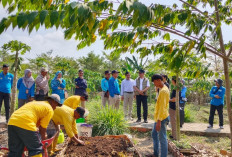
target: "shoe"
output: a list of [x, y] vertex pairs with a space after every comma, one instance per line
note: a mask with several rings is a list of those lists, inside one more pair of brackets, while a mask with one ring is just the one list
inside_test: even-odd
[[214, 128], [212, 127], [214, 126], [210, 125], [206, 128]]
[[148, 123], [148, 121], [146, 120], [144, 120], [144, 123]]
[[136, 122], [139, 123], [137, 122], [141, 122], [141, 119], [138, 119]]
[[168, 137], [171, 139], [173, 139], [173, 136], [171, 135]]
[[220, 129], [224, 129], [224, 127], [223, 126], [219, 126]]

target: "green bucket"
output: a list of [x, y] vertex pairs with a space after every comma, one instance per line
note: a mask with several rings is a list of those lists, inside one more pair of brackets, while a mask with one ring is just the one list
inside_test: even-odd
[[76, 123], [85, 123], [85, 118], [78, 118], [80, 119], [76, 119]]
[[58, 138], [57, 143], [60, 144], [64, 142], [64, 134], [60, 128], [60, 132]]

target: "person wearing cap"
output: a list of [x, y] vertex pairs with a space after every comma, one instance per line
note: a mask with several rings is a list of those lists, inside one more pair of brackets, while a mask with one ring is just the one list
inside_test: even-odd
[[69, 97], [64, 101], [63, 105], [65, 105], [73, 109], [77, 109], [75, 108], [80, 107], [81, 100], [82, 101], [87, 101], [88, 99], [88, 94], [85, 93], [81, 96], [74, 95]]
[[145, 71], [141, 69], [140, 71], [139, 69], [139, 76], [134, 82], [134, 88], [136, 97], [137, 111], [137, 116], [138, 118], [136, 122], [141, 122], [141, 104], [143, 104], [143, 113], [144, 123], [148, 123], [147, 119], [148, 113], [148, 107], [147, 102], [148, 94], [147, 92], [150, 87], [150, 85], [149, 78], [148, 80], [145, 76]]
[[[134, 85], [134, 81], [135, 80], [131, 79], [131, 76], [129, 72], [127, 72], [125, 73], [126, 79], [123, 80], [121, 84], [121, 98], [124, 103], [123, 102], [124, 115], [126, 120], [132, 120], [132, 109], [133, 105], [134, 91], [133, 87]], [[129, 108], [129, 112], [128, 110]]]
[[[8, 141], [9, 153], [9, 157], [17, 157], [22, 156], [23, 150], [24, 152], [24, 147], [27, 147], [29, 154], [29, 156], [33, 156], [42, 157], [43, 148], [42, 147], [41, 139], [44, 140], [46, 139], [46, 129], [52, 117], [57, 106], [62, 106], [59, 95], [55, 94], [50, 95], [52, 96], [47, 97], [47, 101], [33, 101], [28, 103], [24, 105], [13, 113], [10, 118], [8, 125]], [[39, 131], [37, 131], [38, 129], [39, 127]]]
[[34, 100], [35, 83], [33, 76], [32, 78], [32, 73], [30, 69], [26, 69], [24, 73], [24, 77], [20, 78], [17, 83], [17, 89], [19, 90], [18, 97], [18, 108], [22, 107], [24, 104], [33, 100]]
[[14, 75], [10, 73], [9, 72], [9, 66], [6, 64], [4, 64], [2, 68], [3, 71], [0, 74], [0, 116], [1, 114], [2, 102], [4, 101], [5, 112], [6, 118], [6, 123], [8, 122], [9, 118], [10, 101], [10, 97], [11, 91], [13, 84]]
[[48, 96], [49, 87], [48, 82], [50, 77], [49, 76], [48, 74], [47, 76], [48, 70], [45, 68], [41, 68], [40, 72], [40, 76], [39, 74], [35, 81], [36, 86], [36, 90], [35, 97], [36, 101], [44, 101], [46, 96]]
[[63, 72], [59, 71], [55, 74], [55, 76], [51, 82], [52, 94], [58, 94], [60, 97], [62, 105], [65, 99], [65, 90], [64, 90], [66, 86], [66, 82], [62, 77], [62, 73]]
[[[85, 93], [86, 93], [87, 86], [87, 82], [84, 78], [83, 76], [84, 74], [83, 70], [79, 70], [78, 73], [79, 77], [75, 79], [75, 91], [74, 95], [78, 95], [81, 96]], [[84, 109], [85, 107], [85, 101], [81, 101], [81, 105]]]
[[109, 85], [110, 73], [109, 71], [105, 71], [105, 79], [104, 77], [101, 81], [101, 86], [102, 92], [101, 96], [102, 102], [103, 107], [107, 106], [106, 105], [106, 101], [107, 102], [109, 106]]
[[210, 103], [211, 105], [210, 109], [209, 124], [208, 128], [213, 128], [213, 124], [215, 112], [216, 109], [218, 111], [219, 119], [219, 128], [222, 129], [223, 129], [223, 111], [224, 101], [225, 91], [226, 91], [225, 87], [222, 86], [223, 82], [221, 79], [217, 79], [216, 81], [215, 79], [216, 86], [212, 87], [211, 92], [210, 90], [209, 96], [212, 98]]
[[110, 106], [114, 107], [115, 109], [119, 109], [120, 99], [120, 91], [119, 87], [118, 78], [117, 80], [118, 74], [119, 72], [117, 70], [113, 70], [112, 72], [112, 76], [109, 80], [109, 102]]
[[[64, 125], [65, 130], [68, 136], [74, 141], [79, 144], [84, 145], [84, 142], [79, 139], [77, 129], [76, 123], [76, 119], [83, 118], [84, 118], [85, 110], [85, 109], [81, 107], [77, 107], [75, 110], [67, 106], [63, 105], [62, 107], [57, 107], [52, 118], [52, 119], [56, 126], [57, 125]], [[52, 151], [55, 152], [57, 151], [56, 146], [58, 138], [59, 137], [56, 137], [53, 142], [53, 146]]]

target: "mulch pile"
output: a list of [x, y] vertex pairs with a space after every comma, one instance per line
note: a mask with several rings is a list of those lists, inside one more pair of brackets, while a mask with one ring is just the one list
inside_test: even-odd
[[65, 154], [66, 157], [95, 157], [100, 156], [109, 157], [121, 157], [119, 156], [135, 157], [139, 155], [135, 153], [137, 152], [136, 151], [132, 144], [123, 138], [100, 137], [99, 137], [82, 137], [81, 139], [85, 142], [85, 146], [81, 146], [73, 142], [69, 143], [66, 151]]

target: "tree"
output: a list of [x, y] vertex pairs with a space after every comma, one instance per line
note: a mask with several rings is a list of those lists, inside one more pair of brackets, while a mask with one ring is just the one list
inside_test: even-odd
[[[15, 15], [11, 15], [0, 22], [0, 33], [8, 29], [11, 24], [14, 28], [17, 26], [23, 29], [28, 28], [29, 34], [34, 28], [38, 30], [44, 24], [46, 28], [57, 27], [62, 27], [65, 31], [65, 38], [70, 40], [75, 34], [75, 39], [80, 42], [77, 47], [79, 49], [89, 45], [96, 41], [96, 34], [98, 34], [104, 42], [106, 50], [112, 49], [112, 53], [119, 54], [129, 52], [137, 52], [143, 57], [152, 54], [156, 55], [156, 52], [168, 52], [172, 54], [174, 49], [170, 34], [174, 34], [183, 39], [184, 44], [179, 42], [180, 46], [190, 42], [194, 43], [187, 45], [190, 50], [194, 48], [206, 58], [208, 53], [212, 53], [223, 59], [224, 75], [225, 79], [227, 112], [229, 117], [231, 137], [232, 135], [232, 122], [230, 85], [229, 69], [229, 65], [232, 61], [231, 57], [232, 47], [232, 42], [225, 43], [223, 39], [223, 35], [221, 30], [222, 24], [231, 25], [232, 21], [231, 17], [232, 13], [231, 6], [231, 0], [220, 1], [216, 0], [178, 0], [182, 3], [182, 7], [174, 3], [172, 7], [158, 4], [154, 4], [147, 6], [135, 0], [123, 1], [117, 8], [113, 8], [114, 3], [106, 1], [84, 1], [84, 3], [72, 2], [67, 4], [62, 1], [57, 0], [49, 1], [27, 1], [26, 5], [18, 5], [22, 1], [2, 0], [1, 2], [4, 7], [8, 6], [9, 14], [15, 10], [19, 12]], [[220, 42], [220, 50], [207, 42], [210, 35]], [[207, 6], [214, 12], [210, 13], [205, 8]], [[158, 37], [163, 37], [163, 41], [156, 41]], [[231, 139], [231, 151], [232, 149], [232, 137]], [[163, 44], [162, 48], [158, 44]], [[159, 48], [157, 51], [157, 44]], [[198, 8], [200, 5], [201, 9]]]
[[103, 68], [104, 58], [99, 55], [97, 55], [92, 52], [88, 53], [86, 57], [82, 57], [77, 60], [80, 63], [81, 67], [81, 68], [97, 72], [101, 72], [102, 68]]
[[19, 41], [15, 40], [13, 40], [3, 45], [3, 47], [8, 51], [12, 51], [10, 52], [15, 53], [14, 62], [12, 66], [14, 73], [13, 85], [12, 92], [11, 107], [10, 111], [10, 115], [14, 112], [15, 108], [16, 99], [17, 89], [17, 77], [18, 71], [20, 68], [20, 61], [19, 54], [23, 55], [24, 54], [28, 51], [32, 50], [31, 49], [30, 46], [27, 45]]
[[106, 54], [106, 52], [103, 52], [103, 55], [105, 59], [105, 66], [104, 64], [105, 69], [109, 70], [113, 71], [111, 70], [121, 69], [121, 66], [124, 65], [125, 62], [121, 59], [120, 60], [120, 56], [119, 54], [115, 54], [111, 53], [112, 54]]

